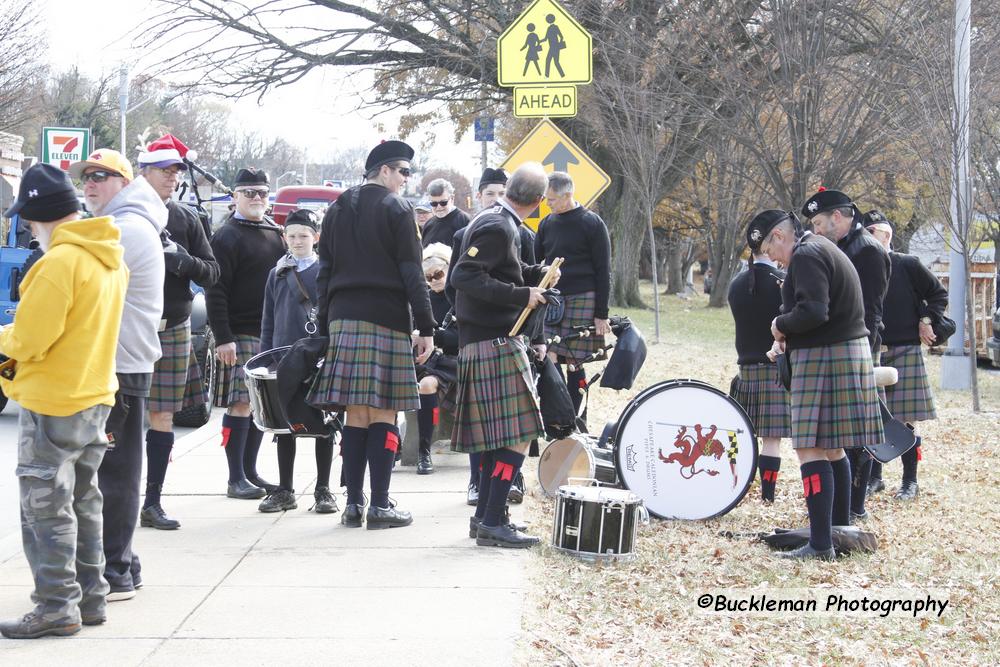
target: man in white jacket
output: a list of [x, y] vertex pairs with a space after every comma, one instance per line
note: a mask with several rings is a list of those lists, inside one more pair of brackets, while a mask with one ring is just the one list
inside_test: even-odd
[[158, 332], [163, 308], [164, 258], [161, 234], [166, 225], [168, 212], [162, 200], [143, 177], [133, 178], [132, 166], [119, 152], [101, 148], [69, 168], [70, 175], [81, 180], [88, 209], [95, 215], [112, 216], [120, 231], [125, 263], [130, 273], [116, 355], [116, 371], [120, 387], [106, 427], [110, 443], [98, 474], [99, 487], [104, 497], [104, 547], [106, 558], [105, 576], [110, 586], [108, 601], [131, 599], [141, 584], [139, 557], [132, 551], [132, 539], [138, 519], [141, 484], [143, 441], [143, 421], [154, 365], [161, 354]]

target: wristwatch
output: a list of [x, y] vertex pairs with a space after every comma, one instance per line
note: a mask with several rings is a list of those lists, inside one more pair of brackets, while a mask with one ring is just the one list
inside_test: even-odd
[[931, 325], [932, 321], [930, 317], [921, 317], [920, 322], [924, 324]]

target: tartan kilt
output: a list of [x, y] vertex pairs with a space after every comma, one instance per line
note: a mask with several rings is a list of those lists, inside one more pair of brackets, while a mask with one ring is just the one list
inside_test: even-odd
[[[207, 393], [201, 368], [194, 350], [194, 346], [192, 344], [189, 356], [189, 361], [186, 384], [181, 409], [186, 409], [191, 407], [203, 405], [207, 403]], [[209, 349], [205, 355], [211, 355], [215, 352]]]
[[151, 412], [177, 412], [183, 405], [191, 355], [191, 339], [190, 318], [183, 323], [158, 332], [162, 355], [155, 363], [151, 383], [149, 396], [147, 400], [147, 409]]
[[522, 337], [504, 339], [506, 344], [494, 346], [493, 340], [470, 343], [461, 348], [458, 359], [458, 384], [454, 414], [454, 428], [451, 440], [453, 450], [470, 453], [487, 451], [514, 446], [544, 435], [537, 392], [531, 371], [527, 347]]
[[305, 400], [316, 408], [331, 410], [357, 405], [396, 411], [418, 410], [420, 406], [417, 388], [411, 339], [408, 334], [364, 321], [350, 320], [334, 320], [329, 323], [329, 345], [322, 368], [315, 378]]
[[[550, 338], [557, 335], [564, 336], [574, 333], [574, 328], [582, 326], [593, 326], [596, 307], [596, 293], [592, 291], [564, 297], [565, 305], [564, 315], [560, 323], [551, 327], [545, 326], [545, 338]], [[574, 364], [601, 350], [605, 343], [605, 336], [591, 336], [564, 342], [555, 343], [549, 346], [548, 351], [554, 353], [563, 358], [569, 363]]]
[[790, 390], [793, 448], [852, 448], [878, 444], [884, 440], [881, 418], [874, 379], [871, 351], [866, 337], [825, 346], [791, 350], [792, 381]]
[[921, 345], [903, 345], [901, 346], [889, 346], [882, 356], [882, 365], [895, 367], [899, 375], [897, 384], [885, 387], [887, 406], [895, 418], [905, 422], [913, 422], [936, 419], [936, 409], [925, 366]]
[[[214, 406], [222, 408], [227, 408], [237, 402], [249, 403], [249, 395], [244, 378], [244, 365], [254, 356], [260, 352], [260, 338], [239, 333], [235, 337], [237, 360], [236, 365], [226, 366], [217, 362], [214, 392]], [[214, 351], [209, 351], [210, 355]]]
[[789, 400], [788, 394], [779, 383], [776, 366], [770, 363], [766, 364], [743, 365], [739, 366], [739, 379], [731, 396], [735, 400], [743, 407], [754, 426], [754, 432], [759, 437], [771, 437], [782, 438], [791, 436]]

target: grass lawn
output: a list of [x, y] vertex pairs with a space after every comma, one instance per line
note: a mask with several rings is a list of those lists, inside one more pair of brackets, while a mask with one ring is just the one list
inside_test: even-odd
[[[738, 507], [721, 518], [696, 522], [654, 520], [640, 530], [634, 562], [591, 566], [548, 547], [554, 502], [543, 496], [532, 478], [526, 516], [547, 545], [530, 554], [531, 595], [525, 600], [518, 664], [571, 665], [775, 664], [1000, 664], [1000, 568], [996, 553], [1000, 535], [1000, 481], [997, 432], [1000, 427], [1000, 372], [980, 370], [983, 412], [974, 416], [968, 394], [939, 391], [940, 357], [929, 356], [928, 365], [936, 395], [939, 419], [921, 424], [924, 457], [920, 465], [920, 497], [912, 504], [892, 499], [902, 471], [898, 461], [884, 467], [888, 490], [869, 499], [866, 529], [878, 534], [879, 550], [874, 555], [854, 556], [831, 563], [783, 561], [753, 537], [726, 538], [720, 532], [749, 534], [808, 524], [801, 482], [789, 441], [782, 443], [783, 462], [775, 504], [763, 505], [756, 482]], [[591, 394], [590, 430], [599, 433], [605, 421], [616, 420], [632, 396], [651, 384], [667, 379], [696, 378], [726, 390], [737, 366], [729, 309], [708, 309], [705, 294], [688, 300], [662, 296], [661, 343], [652, 345], [652, 311], [617, 311], [640, 325], [649, 343], [649, 356], [633, 391], [619, 393], [597, 388]], [[779, 598], [818, 598], [821, 611], [811, 614], [796, 612], [703, 612], [695, 604], [699, 594], [717, 593], [748, 598], [751, 592]], [[848, 597], [911, 600], [933, 597], [949, 600], [945, 613], [920, 615], [835, 612], [823, 613], [823, 604], [831, 591]], [[531, 478], [538, 459], [529, 459], [525, 470]]]

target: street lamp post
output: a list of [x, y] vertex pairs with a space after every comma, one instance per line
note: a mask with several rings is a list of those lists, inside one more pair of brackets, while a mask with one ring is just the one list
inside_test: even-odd
[[118, 96], [120, 107], [120, 150], [123, 155], [127, 155], [126, 142], [126, 120], [128, 109], [129, 94], [128, 87], [129, 82], [128, 69], [127, 65], [123, 63], [120, 68], [119, 94]]

